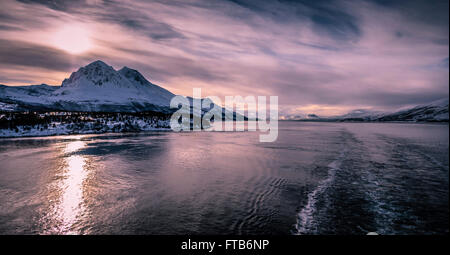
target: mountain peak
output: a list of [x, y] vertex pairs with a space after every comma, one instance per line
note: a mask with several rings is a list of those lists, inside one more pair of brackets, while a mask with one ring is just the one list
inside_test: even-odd
[[129, 80], [138, 82], [139, 84], [144, 85], [152, 85], [140, 72], [134, 69], [132, 69], [126, 66], [125, 66], [117, 72], [119, 72], [119, 73]]
[[120, 83], [122, 80], [122, 78], [113, 67], [110, 66], [100, 60], [98, 60], [78, 69], [78, 71], [72, 73], [70, 77], [62, 82], [62, 87], [73, 86], [76, 84], [89, 82], [95, 84], [93, 85], [101, 86], [106, 83], [113, 82]]
[[96, 67], [98, 67], [106, 68], [111, 67], [104, 62], [100, 60], [96, 60], [85, 66], [85, 68], [91, 67], [95, 68]]

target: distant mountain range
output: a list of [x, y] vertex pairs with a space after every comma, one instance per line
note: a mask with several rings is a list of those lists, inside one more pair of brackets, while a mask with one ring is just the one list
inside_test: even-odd
[[[173, 113], [176, 109], [170, 109], [170, 101], [176, 95], [169, 91], [148, 81], [143, 75], [136, 70], [126, 67], [126, 66], [117, 71], [112, 67], [101, 61], [97, 60], [79, 69], [62, 82], [61, 86], [50, 86], [45, 84], [24, 86], [12, 86], [0, 85], [0, 111], [16, 112], [29, 111], [61, 111], [84, 112], [121, 112], [125, 113], [142, 112], [148, 112]], [[210, 99], [204, 98], [202, 103], [206, 100], [210, 102], [210, 108], [202, 108], [202, 114], [214, 107], [221, 110], [223, 119], [229, 116], [236, 118], [237, 113], [231, 112], [214, 104]], [[190, 103], [192, 112], [192, 97], [186, 97]]]
[[368, 121], [379, 122], [388, 121], [427, 122], [449, 122], [449, 98], [445, 98], [440, 100], [435, 101], [428, 104], [420, 105], [414, 107], [392, 112], [370, 111], [372, 110], [360, 109], [354, 110], [344, 115], [328, 117], [321, 117], [314, 114], [302, 115], [292, 115], [284, 116], [284, 120], [313, 121], [337, 121], [341, 122], [348, 121]]
[[[65, 111], [88, 112], [142, 112], [149, 111], [165, 113], [170, 113], [175, 110], [169, 108], [170, 100], [176, 95], [169, 91], [150, 82], [139, 72], [126, 66], [117, 71], [112, 67], [99, 60], [78, 69], [62, 82], [61, 86], [50, 86], [45, 84], [24, 86], [12, 86], [0, 85], [0, 111], [11, 111], [15, 112], [26, 111]], [[344, 115], [331, 117], [320, 117], [315, 114], [283, 116], [283, 119], [309, 121], [448, 121], [449, 117], [448, 108], [448, 98], [396, 112], [379, 112], [362, 109], [354, 110]], [[222, 117], [228, 111], [220, 107], [222, 111]], [[192, 98], [187, 97], [190, 102], [192, 107]], [[210, 109], [201, 109], [203, 113]], [[236, 113], [232, 113], [234, 117], [236, 117]], [[211, 100], [210, 105], [214, 105]]]

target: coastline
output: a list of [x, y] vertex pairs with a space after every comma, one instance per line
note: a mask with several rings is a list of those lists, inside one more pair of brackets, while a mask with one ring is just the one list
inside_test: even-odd
[[14, 135], [8, 135], [16, 132], [8, 130], [10, 132], [4, 132], [4, 130], [0, 130], [0, 139], [15, 138], [19, 138], [40, 137], [63, 136], [77, 135], [110, 134], [117, 134], [134, 133], [157, 132], [169, 132], [173, 131], [169, 128], [152, 128], [154, 129], [149, 129], [137, 131], [119, 131], [115, 132], [111, 130], [103, 131], [91, 130], [80, 132], [50, 132], [40, 131], [36, 132], [22, 133]]

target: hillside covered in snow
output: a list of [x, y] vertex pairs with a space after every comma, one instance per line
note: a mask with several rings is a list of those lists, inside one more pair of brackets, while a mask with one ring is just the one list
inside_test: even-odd
[[69, 78], [65, 79], [60, 86], [51, 86], [43, 84], [39, 85], [23, 86], [10, 86], [0, 85], [0, 110], [19, 111], [72, 111], [95, 112], [139, 112], [148, 111], [169, 112], [169, 105], [171, 98], [175, 95], [169, 91], [150, 82], [141, 74], [136, 70], [124, 67], [118, 71], [101, 61], [95, 61], [88, 65], [80, 68], [71, 74]]
[[[175, 95], [169, 91], [148, 81], [143, 75], [136, 70], [126, 67], [116, 70], [103, 62], [98, 60], [78, 69], [62, 82], [61, 86], [50, 86], [45, 84], [25, 86], [10, 86], [0, 85], [0, 136], [15, 136], [39, 134], [80, 133], [140, 131], [158, 129], [168, 129], [168, 118], [176, 109], [170, 109], [170, 101]], [[449, 117], [448, 108], [448, 97], [437, 101], [393, 112], [382, 112], [363, 109], [357, 109], [343, 115], [330, 117], [322, 117], [315, 114], [281, 116], [283, 120], [320, 121], [365, 121], [376, 122], [395, 121], [418, 122], [448, 122]], [[237, 113], [229, 111], [216, 105], [208, 99], [202, 99], [202, 103], [211, 106], [207, 109], [202, 108], [200, 112], [202, 116], [208, 111], [222, 114], [222, 119], [230, 118], [237, 119]], [[91, 118], [98, 115], [92, 113], [103, 113], [108, 114], [121, 113], [125, 115], [118, 120], [110, 116], [106, 119], [102, 117]], [[36, 116], [26, 115], [37, 122], [25, 124], [21, 122], [22, 114], [32, 114]], [[191, 118], [194, 111], [192, 98], [187, 96], [190, 106]], [[64, 116], [65, 121], [59, 121], [51, 116], [55, 115]], [[132, 113], [141, 113], [144, 115], [136, 116]], [[155, 115], [159, 121], [154, 122]]]
[[52, 112], [40, 113], [32, 112], [24, 113], [10, 112], [0, 113], [0, 137], [16, 137], [39, 136], [58, 135], [81, 134], [117, 133], [130, 132], [153, 131], [170, 131], [169, 115], [154, 112], [136, 113], [107, 113], [93, 112], [89, 113], [73, 112]]
[[314, 114], [302, 115], [289, 115], [284, 117], [285, 120], [312, 121], [322, 121], [345, 122], [351, 121], [366, 122], [395, 122], [399, 121], [404, 122], [449, 122], [449, 98], [445, 98], [426, 104], [420, 105], [410, 108], [406, 108], [401, 110], [390, 112], [375, 111], [364, 109], [359, 109], [353, 110], [343, 115], [327, 117], [321, 117]]
[[[10, 86], [0, 85], [0, 137], [38, 136], [68, 134], [84, 134], [114, 132], [133, 132], [163, 130], [170, 130], [169, 121], [172, 113], [178, 109], [170, 109], [170, 101], [175, 95], [169, 91], [148, 81], [145, 77], [136, 70], [124, 66], [118, 71], [101, 61], [95, 61], [88, 65], [80, 68], [63, 81], [61, 86], [50, 86], [45, 84], [25, 86]], [[202, 108], [200, 112], [202, 116], [211, 109], [225, 117], [230, 114], [235, 117], [236, 113], [230, 112], [216, 105], [211, 101], [207, 101], [211, 105], [209, 109]], [[198, 117], [193, 110], [192, 98], [186, 97], [190, 105], [191, 120]]]
[[449, 122], [449, 98], [445, 98], [428, 104], [421, 105], [411, 108], [398, 111], [391, 113], [385, 114], [376, 119], [379, 121], [424, 121]]

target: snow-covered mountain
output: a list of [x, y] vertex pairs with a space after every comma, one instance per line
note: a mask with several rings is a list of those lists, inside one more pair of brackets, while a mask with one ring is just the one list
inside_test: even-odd
[[306, 121], [311, 120], [313, 121], [322, 119], [321, 117], [315, 114], [289, 114], [287, 115], [283, 115], [279, 118], [282, 120], [301, 120]]
[[449, 121], [449, 98], [439, 100], [435, 101], [428, 104], [421, 105], [411, 108], [402, 110], [392, 113], [386, 114], [376, 119], [379, 121], [440, 121]]
[[125, 112], [152, 111], [156, 111], [165, 112], [169, 111], [169, 106], [171, 98], [175, 95], [169, 91], [150, 82], [141, 74], [136, 70], [124, 67], [118, 71], [101, 61], [96, 61], [79, 69], [62, 82], [61, 86], [36, 85], [28, 86], [0, 86], [0, 102], [4, 104], [5, 108], [19, 110], [49, 110], [82, 111]]
[[289, 120], [312, 121], [372, 121], [376, 122], [391, 121], [401, 121], [416, 122], [420, 121], [435, 122], [449, 122], [449, 98], [445, 98], [430, 103], [400, 110], [392, 112], [375, 111], [366, 109], [359, 109], [353, 110], [343, 115], [327, 117], [320, 117], [314, 114], [302, 115], [291, 115], [283, 116], [282, 119]]
[[355, 109], [343, 115], [332, 117], [330, 118], [342, 119], [347, 120], [351, 120], [353, 119], [358, 120], [360, 119], [368, 121], [373, 121], [386, 114], [385, 112], [369, 110], [367, 109]]
[[[61, 86], [50, 86], [45, 84], [25, 86], [10, 86], [0, 85], [0, 111], [71, 111], [94, 112], [132, 112], [153, 111], [167, 113], [175, 111], [169, 108], [170, 101], [175, 95], [169, 91], [148, 81], [145, 77], [136, 70], [126, 67], [117, 71], [112, 67], [99, 60], [78, 69], [62, 82]], [[428, 104], [389, 113], [360, 109], [354, 110], [344, 115], [331, 117], [320, 117], [314, 114], [304, 115], [293, 115], [283, 116], [288, 120], [337, 121], [448, 121], [449, 117], [448, 110], [448, 97]], [[227, 110], [216, 106], [217, 110], [221, 109], [224, 118]], [[188, 98], [192, 107], [192, 98]], [[202, 114], [209, 110], [203, 109]], [[234, 117], [236, 117], [236, 113], [232, 113]], [[214, 107], [213, 101], [210, 106]]]

